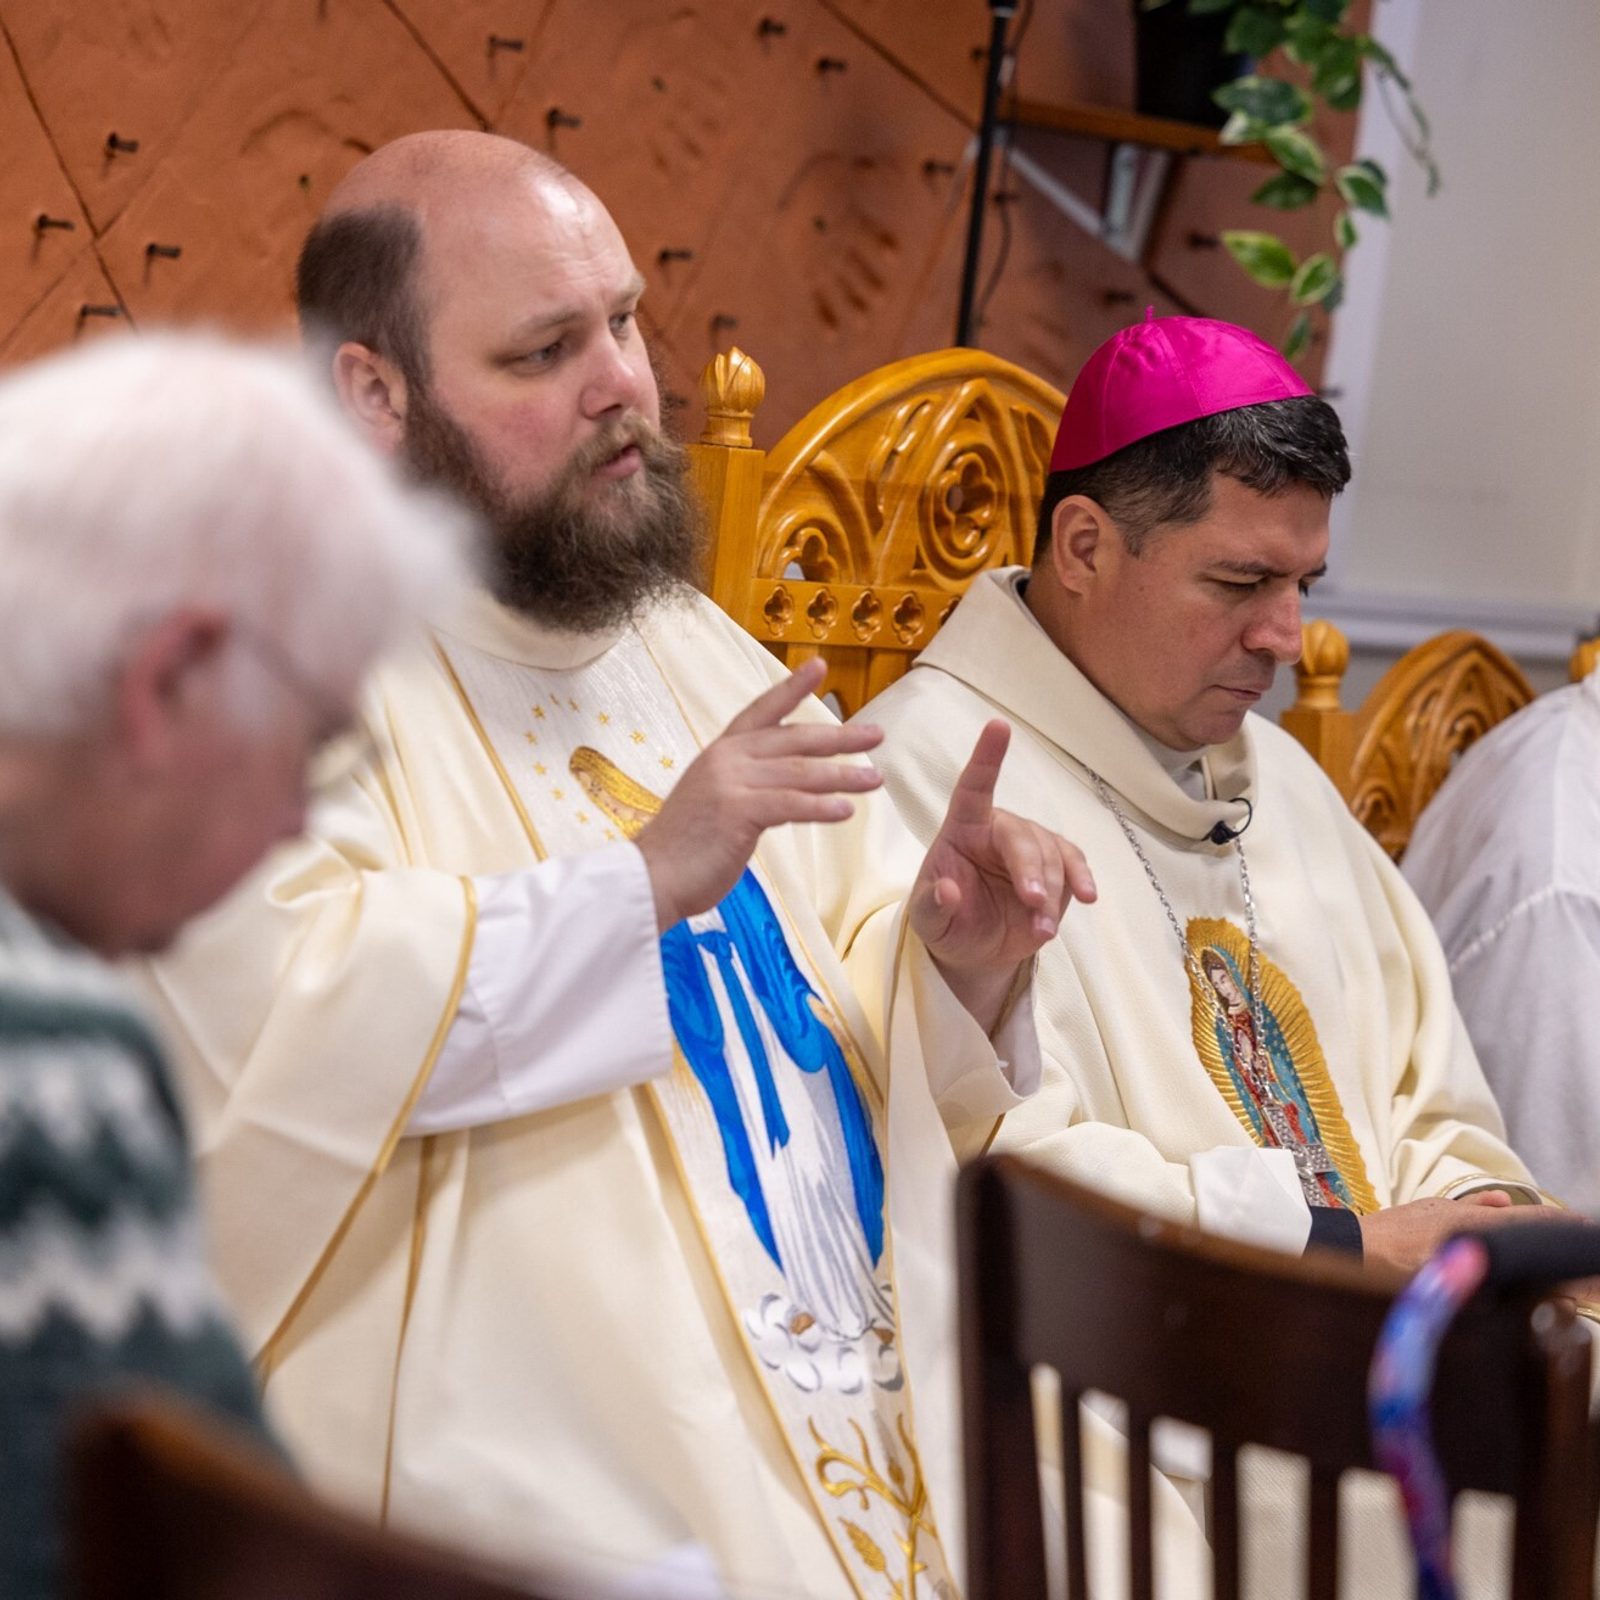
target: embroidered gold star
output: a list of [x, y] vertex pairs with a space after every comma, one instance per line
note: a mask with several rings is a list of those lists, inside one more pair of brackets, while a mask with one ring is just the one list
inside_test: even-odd
[[675, 763], [672, 757], [663, 755], [660, 759], [660, 764], [665, 768], [670, 769], [674, 767]]
[[581, 811], [576, 814], [576, 819], [580, 825], [587, 825], [590, 819], [588, 815]]
[[564, 797], [564, 791], [558, 788], [551, 790], [553, 799], [560, 802]]
[[636, 744], [643, 744], [646, 740], [646, 734], [641, 730], [634, 730], [631, 735], [632, 741]]
[[600, 712], [598, 715], [598, 720], [601, 725], [609, 725], [611, 719], [608, 713]]
[[544, 720], [546, 715], [543, 707], [535, 705], [532, 709], [532, 714], [536, 720]]
[[546, 775], [547, 769], [543, 763], [535, 762], [534, 767], [535, 773], [541, 777]]
[[603, 837], [608, 841], [615, 841], [616, 835], [610, 827], [603, 830]]
[[528, 731], [525, 735], [526, 742], [531, 746], [537, 745], [537, 737], [532, 731]]
[[567, 702], [568, 707], [574, 712], [578, 711], [579, 707], [576, 701], [569, 698]]

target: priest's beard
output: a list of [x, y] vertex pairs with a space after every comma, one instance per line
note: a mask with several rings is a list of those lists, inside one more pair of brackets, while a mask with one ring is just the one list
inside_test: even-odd
[[[483, 519], [490, 531], [489, 580], [497, 599], [548, 627], [575, 633], [604, 632], [636, 619], [652, 602], [696, 581], [701, 571], [704, 544], [701, 519], [687, 481], [687, 453], [638, 415], [619, 419], [574, 452], [548, 485], [518, 496], [504, 489], [468, 434], [423, 387], [412, 386], [403, 450], [406, 464], [417, 480], [452, 491]], [[631, 443], [640, 450], [643, 468], [625, 479], [610, 481], [593, 479], [593, 470]]]

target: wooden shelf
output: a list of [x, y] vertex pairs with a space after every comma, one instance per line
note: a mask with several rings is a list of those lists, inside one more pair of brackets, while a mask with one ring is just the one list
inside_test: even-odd
[[1151, 117], [1113, 108], [1072, 103], [1050, 103], [1021, 99], [1009, 102], [1001, 119], [1022, 127], [1097, 138], [1114, 143], [1128, 143], [1190, 155], [1200, 155], [1269, 164], [1274, 160], [1263, 145], [1222, 145], [1217, 129], [1170, 119]]

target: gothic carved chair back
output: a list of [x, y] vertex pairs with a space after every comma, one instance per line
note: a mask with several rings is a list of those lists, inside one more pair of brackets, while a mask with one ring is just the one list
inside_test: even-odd
[[1064, 400], [1058, 391], [1009, 362], [976, 350], [954, 349], [898, 361], [859, 378], [818, 405], [767, 452], [753, 446], [750, 425], [766, 389], [759, 367], [740, 350], [715, 358], [700, 379], [708, 419], [700, 442], [690, 447], [693, 475], [707, 508], [714, 542], [710, 597], [791, 667], [819, 654], [831, 665], [827, 685], [848, 715], [900, 676], [931, 638], [973, 578], [984, 569], [1030, 561], [1033, 525]]
[[[1088, 1589], [1079, 1401], [1087, 1392], [1111, 1396], [1127, 1406], [1126, 1591], [1132, 1600], [1153, 1596], [1151, 1424], [1161, 1417], [1188, 1423], [1211, 1434], [1209, 1497], [1213, 1597], [1239, 1600], [1242, 1526], [1251, 1498], [1238, 1461], [1242, 1446], [1261, 1445], [1300, 1457], [1309, 1465], [1304, 1576], [1282, 1573], [1281, 1591], [1329, 1600], [1351, 1588], [1340, 1584], [1339, 1483], [1344, 1472], [1375, 1469], [1365, 1408], [1367, 1375], [1375, 1340], [1403, 1275], [1322, 1251], [1301, 1258], [1265, 1251], [1148, 1216], [1009, 1155], [972, 1163], [958, 1181], [958, 1222], [969, 1600], [1086, 1600]], [[1591, 1600], [1595, 1504], [1594, 1442], [1588, 1424], [1589, 1343], [1566, 1304], [1522, 1300], [1474, 1303], [1443, 1343], [1432, 1400], [1437, 1446], [1449, 1491], [1479, 1490], [1513, 1497], [1515, 1514], [1509, 1593], [1513, 1600]], [[1033, 1374], [1042, 1367], [1059, 1377], [1065, 1540], [1046, 1540], [1040, 1489], [1039, 1423]], [[1050, 1585], [1051, 1547], [1065, 1550], [1064, 1582]], [[1199, 1573], [1185, 1573], [1178, 1586], [1198, 1589]], [[1096, 1520], [1087, 1537], [1114, 1531]]]
[[1504, 653], [1477, 634], [1461, 631], [1446, 632], [1411, 649], [1386, 672], [1357, 712], [1343, 709], [1339, 686], [1349, 661], [1349, 642], [1335, 625], [1319, 619], [1303, 625], [1303, 654], [1296, 668], [1298, 698], [1280, 720], [1318, 760], [1363, 823], [1395, 860], [1403, 853], [1419, 814], [1449, 773], [1454, 761], [1488, 730], [1532, 701], [1535, 693], [1524, 674]]

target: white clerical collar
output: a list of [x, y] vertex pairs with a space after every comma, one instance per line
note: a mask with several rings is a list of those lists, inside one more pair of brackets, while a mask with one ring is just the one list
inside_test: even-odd
[[1210, 798], [1209, 786], [1205, 766], [1205, 747], [1181, 751], [1175, 750], [1158, 740], [1116, 708], [1129, 724], [1135, 734], [1158, 763], [1181, 789], [1193, 798], [1203, 800]]
[[1200, 793], [1195, 793], [1170, 770], [1168, 762], [1191, 766], [1195, 757], [1151, 742], [1058, 648], [1029, 611], [1018, 589], [1027, 569], [1015, 568], [980, 573], [951, 617], [916, 662], [916, 669], [940, 669], [968, 684], [1010, 718], [1029, 726], [1079, 765], [1097, 772], [1111, 788], [1152, 822], [1182, 838], [1205, 840], [1219, 822], [1236, 827], [1254, 790], [1254, 757], [1247, 724], [1233, 739], [1200, 752]]
[[476, 588], [467, 593], [437, 625], [438, 631], [499, 658], [542, 669], [574, 670], [588, 665], [614, 646], [626, 627], [591, 633], [574, 633], [553, 629], [501, 604], [487, 590]]

